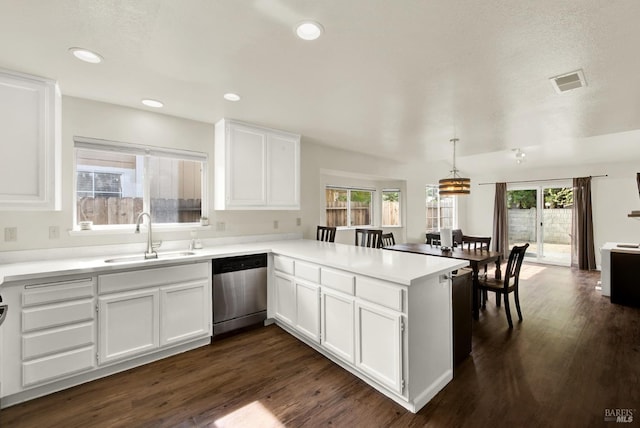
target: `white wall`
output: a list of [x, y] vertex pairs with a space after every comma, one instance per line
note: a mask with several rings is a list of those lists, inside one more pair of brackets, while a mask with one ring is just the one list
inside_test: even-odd
[[628, 163], [598, 164], [534, 169], [501, 173], [487, 173], [473, 178], [476, 184], [472, 185], [472, 189], [465, 212], [465, 233], [490, 236], [492, 232], [494, 195], [495, 186], [491, 185], [480, 186], [476, 183], [486, 182], [530, 180], [542, 180], [556, 178], [609, 175], [605, 177], [592, 179], [592, 203], [596, 257], [596, 262], [600, 266], [600, 255], [598, 249], [606, 242], [640, 242], [640, 220], [626, 217], [631, 211], [640, 209], [640, 199], [636, 182], [636, 174], [640, 169], [637, 161]]
[[[210, 207], [213, 199], [213, 155], [214, 128], [212, 124], [193, 121], [151, 112], [94, 101], [64, 96], [62, 102], [62, 210], [54, 212], [0, 211], [0, 232], [6, 227], [18, 227], [18, 238], [17, 242], [5, 242], [0, 238], [0, 252], [5, 251], [129, 243], [140, 243], [144, 247], [146, 236], [127, 232], [112, 234], [68, 234], [73, 227], [73, 136], [79, 136], [162, 147], [177, 148], [207, 153], [209, 157], [209, 189]], [[398, 171], [402, 171], [401, 165], [381, 159], [323, 146], [309, 141], [303, 136], [301, 146], [301, 211], [215, 211], [211, 209], [208, 214], [212, 227], [206, 230], [198, 229], [198, 237], [203, 238], [295, 232], [303, 232], [306, 238], [315, 238], [315, 226], [321, 223], [324, 197], [320, 176], [323, 169], [376, 176], [381, 183], [385, 183], [382, 177], [396, 183]], [[190, 230], [168, 232], [154, 231], [154, 240], [190, 239]], [[49, 226], [59, 226], [61, 236], [57, 239], [49, 239]], [[225, 231], [216, 231], [216, 222], [225, 222]], [[274, 220], [278, 220], [278, 229], [274, 228]], [[301, 226], [296, 225], [298, 217], [302, 222]]]
[[[139, 242], [143, 246], [146, 237], [127, 232], [113, 235], [70, 235], [66, 232], [73, 227], [73, 136], [80, 136], [206, 152], [213, 166], [213, 125], [125, 107], [65, 96], [62, 100], [62, 210], [57, 212], [0, 211], [0, 231], [7, 227], [18, 227], [18, 241], [12, 242], [0, 241], [0, 251], [5, 251]], [[416, 162], [405, 164], [321, 145], [303, 136], [301, 146], [301, 211], [209, 211], [212, 228], [197, 231], [201, 238], [296, 232], [302, 232], [306, 238], [314, 238], [316, 225], [324, 223], [324, 185], [329, 184], [355, 185], [367, 183], [376, 188], [399, 187], [402, 191], [403, 227], [390, 229], [398, 241], [423, 242], [425, 230], [425, 184], [434, 183], [449, 174], [450, 165], [445, 162]], [[608, 178], [595, 178], [592, 185], [596, 248], [609, 241], [640, 242], [640, 221], [626, 217], [630, 211], [640, 209], [640, 201], [634, 175], [640, 170], [637, 162], [610, 164], [595, 164], [522, 170], [514, 168], [496, 171], [490, 162], [476, 162], [471, 158], [461, 158], [462, 163], [482, 164], [484, 172], [460, 173], [472, 177], [472, 187], [470, 196], [459, 197], [459, 225], [467, 234], [492, 235], [494, 189], [492, 185], [480, 186], [480, 182], [513, 181], [608, 174]], [[178, 232], [157, 232], [155, 238], [164, 240], [189, 239], [191, 233], [187, 230]], [[352, 243], [353, 232], [349, 230], [338, 233], [338, 242]], [[60, 239], [49, 239], [49, 226], [59, 226]], [[209, 198], [213, 198], [213, 175], [210, 170], [209, 185]], [[225, 232], [216, 231], [216, 222], [225, 222]], [[278, 220], [279, 228], [274, 230], [274, 220]], [[299, 217], [302, 225], [295, 224]]]
[[[381, 188], [399, 188], [404, 199], [406, 192], [405, 183], [401, 176], [404, 165], [379, 158], [311, 143], [306, 141], [303, 136], [301, 167], [302, 182], [301, 200], [304, 238], [315, 239], [316, 226], [325, 224], [325, 185], [359, 186], [374, 187], [377, 191], [377, 197]], [[354, 240], [354, 230], [338, 230], [336, 237], [336, 242], [352, 244]], [[383, 229], [393, 232], [397, 242], [405, 241], [405, 227]], [[379, 227], [380, 223], [379, 206], [375, 206], [374, 211], [374, 226]], [[405, 211], [406, 202], [401, 204], [401, 210]], [[401, 214], [405, 223], [405, 214]]]

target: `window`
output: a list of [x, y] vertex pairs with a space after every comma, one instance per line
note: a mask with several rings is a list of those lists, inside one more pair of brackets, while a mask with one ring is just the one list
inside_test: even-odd
[[382, 226], [400, 226], [400, 191], [397, 189], [386, 189], [382, 191]]
[[455, 196], [440, 197], [438, 190], [438, 185], [426, 185], [426, 231], [439, 230], [442, 228], [456, 228], [457, 224], [456, 200]]
[[343, 227], [372, 226], [373, 222], [372, 214], [373, 210], [373, 197], [374, 191], [363, 189], [349, 188], [327, 187], [325, 192], [326, 198], [326, 226]]
[[77, 138], [75, 142], [76, 216], [75, 223], [82, 221], [92, 221], [94, 225], [105, 226], [135, 223], [137, 215], [143, 211], [150, 212], [154, 223], [177, 224], [199, 222], [205, 206], [203, 186], [206, 180], [207, 155], [199, 153], [156, 148], [82, 138]]

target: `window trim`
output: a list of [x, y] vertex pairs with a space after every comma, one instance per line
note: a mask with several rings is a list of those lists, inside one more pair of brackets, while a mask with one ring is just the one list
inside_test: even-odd
[[[371, 227], [375, 227], [375, 201], [377, 190], [376, 188], [361, 186], [328, 185], [328, 183], [325, 187], [325, 196], [326, 194], [326, 190], [336, 189], [335, 190], [347, 190], [347, 222], [351, 224], [351, 199], [350, 201], [351, 191], [365, 191], [371, 193], [370, 224], [366, 225], [356, 225], [336, 226], [337, 230], [349, 230], [358, 228]], [[326, 222], [326, 212], [327, 208], [326, 203], [326, 197], [324, 210], [325, 212], [325, 224]]]
[[[132, 230], [133, 224], [94, 225], [92, 230], [81, 230], [78, 224], [77, 201], [77, 149], [82, 149], [122, 153], [141, 156], [150, 156], [179, 159], [200, 162], [202, 166], [201, 181], [201, 217], [206, 217], [209, 210], [208, 171], [208, 153], [179, 149], [158, 147], [79, 136], [74, 136], [73, 159], [73, 205], [72, 216], [73, 227], [69, 233], [87, 235], [93, 232], [98, 234], [128, 232]], [[209, 226], [201, 226], [201, 221], [185, 223], [153, 223], [153, 229], [168, 231], [198, 228]], [[143, 190], [144, 210], [149, 212], [149, 203], [150, 181], [145, 178], [143, 184]], [[147, 162], [144, 162], [144, 169], [143, 176], [147, 178]], [[145, 223], [142, 228], [147, 228]]]
[[[438, 185], [434, 184], [425, 184], [425, 199], [428, 188], [432, 188], [436, 190], [438, 215], [437, 216], [437, 232], [442, 228], [441, 221], [441, 208], [442, 210], [441, 201], [442, 198], [438, 190]], [[452, 229], [458, 229], [458, 197], [454, 195], [449, 196], [445, 197], [453, 199]], [[426, 221], [426, 209], [428, 208], [425, 204], [425, 223]], [[426, 199], [425, 202], [426, 205]]]

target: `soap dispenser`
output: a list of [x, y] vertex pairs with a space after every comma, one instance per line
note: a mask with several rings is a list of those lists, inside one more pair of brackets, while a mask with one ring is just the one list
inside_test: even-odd
[[189, 249], [192, 250], [197, 249], [201, 249], [203, 248], [201, 240], [197, 238], [196, 233], [195, 231], [191, 231], [191, 240], [189, 245]]

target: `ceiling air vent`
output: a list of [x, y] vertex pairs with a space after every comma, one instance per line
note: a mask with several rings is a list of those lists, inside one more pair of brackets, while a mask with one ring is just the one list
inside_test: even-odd
[[565, 92], [586, 86], [586, 81], [582, 70], [578, 70], [576, 71], [561, 75], [550, 78], [551, 83], [557, 93], [561, 93]]

